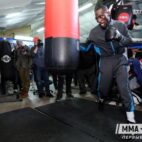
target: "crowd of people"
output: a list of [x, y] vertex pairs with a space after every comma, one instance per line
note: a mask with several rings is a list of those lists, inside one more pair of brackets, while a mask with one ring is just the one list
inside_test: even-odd
[[[93, 78], [91, 77], [95, 71], [94, 65], [93, 68], [91, 67], [95, 62], [94, 54], [92, 55], [91, 56], [89, 52], [89, 55], [80, 53], [80, 60], [78, 70], [74, 72], [72, 71], [65, 74], [61, 74], [56, 72], [54, 73], [50, 73], [45, 66], [44, 61], [44, 47], [43, 43], [38, 36], [33, 41], [35, 46], [31, 47], [31, 48], [23, 44], [22, 40], [17, 40], [16, 43], [15, 47], [11, 50], [12, 63], [9, 65], [13, 64], [12, 71], [11, 68], [6, 71], [11, 73], [12, 78], [8, 78], [13, 81], [12, 82], [14, 85], [14, 92], [20, 92], [19, 96], [22, 98], [27, 98], [29, 94], [29, 91], [31, 83], [34, 80], [37, 90], [36, 91], [39, 97], [41, 98], [44, 96], [50, 97], [54, 97], [53, 92], [50, 86], [53, 82], [53, 85], [57, 93], [56, 94], [56, 100], [58, 100], [62, 99], [64, 91], [64, 86], [67, 86], [65, 87], [66, 97], [69, 98], [73, 98], [71, 85], [73, 81], [74, 80], [72, 79], [77, 80], [79, 86], [80, 92], [78, 92], [82, 95], [87, 93], [87, 88], [86, 84], [87, 82], [89, 89], [90, 87], [90, 91], [94, 89], [92, 89]], [[6, 86], [5, 88], [7, 78], [1, 78], [1, 92], [3, 95], [6, 94]], [[86, 63], [84, 63], [83, 59], [84, 57], [86, 61], [88, 60], [88, 62]], [[88, 64], [89, 60], [92, 63], [88, 66], [87, 64]], [[83, 68], [82, 69], [83, 64], [87, 65], [87, 66]], [[88, 76], [84, 75], [88, 73]], [[51, 76], [51, 79], [48, 78]], [[0, 75], [3, 76], [3, 74]]]

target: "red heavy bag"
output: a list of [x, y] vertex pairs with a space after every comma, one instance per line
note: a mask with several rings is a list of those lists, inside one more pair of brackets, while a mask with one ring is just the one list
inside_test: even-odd
[[45, 13], [45, 64], [48, 70], [51, 71], [65, 72], [69, 70], [73, 70], [77, 68], [78, 64], [79, 52], [79, 25], [78, 6], [78, 0], [46, 0]]

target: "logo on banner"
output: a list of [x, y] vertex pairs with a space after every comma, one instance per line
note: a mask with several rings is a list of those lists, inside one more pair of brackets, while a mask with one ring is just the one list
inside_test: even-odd
[[120, 138], [125, 139], [142, 139], [142, 124], [117, 124], [116, 127], [115, 134], [118, 135], [122, 135], [122, 137]]
[[125, 23], [128, 22], [128, 21], [130, 17], [128, 13], [124, 12], [124, 13], [119, 14], [117, 20], [118, 20]]
[[133, 14], [138, 15], [142, 14], [142, 10], [140, 9], [133, 9]]
[[9, 63], [11, 61], [11, 57], [7, 55], [5, 55], [1, 58], [1, 62], [2, 61], [5, 63]]

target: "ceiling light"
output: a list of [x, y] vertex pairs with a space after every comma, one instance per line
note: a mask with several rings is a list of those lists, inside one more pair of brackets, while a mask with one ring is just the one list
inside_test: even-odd
[[7, 15], [6, 14], [6, 18], [10, 18], [15, 17], [20, 15], [22, 13], [12, 13]]
[[36, 31], [38, 32], [40, 32], [44, 31], [44, 27], [40, 28]]
[[45, 5], [45, 2], [38, 2], [40, 3], [35, 3], [38, 5]]
[[18, 40], [24, 40], [29, 41], [33, 41], [33, 37], [27, 36], [15, 35], [15, 37], [14, 38]]
[[89, 8], [94, 4], [90, 3], [88, 3], [83, 6], [79, 8], [79, 12], [81, 12], [88, 8]]

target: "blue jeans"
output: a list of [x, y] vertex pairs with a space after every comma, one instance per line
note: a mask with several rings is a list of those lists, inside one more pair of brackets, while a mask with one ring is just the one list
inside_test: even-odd
[[46, 91], [48, 94], [50, 92], [49, 89], [49, 78], [48, 73], [45, 67], [35, 67], [37, 68], [33, 71], [35, 71], [35, 75], [37, 87], [39, 93], [43, 93], [44, 91], [43, 92], [44, 86]]

